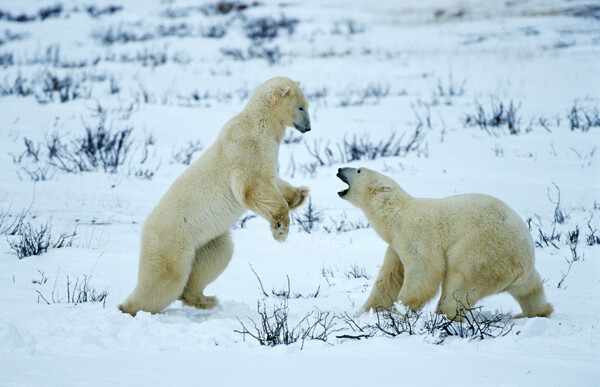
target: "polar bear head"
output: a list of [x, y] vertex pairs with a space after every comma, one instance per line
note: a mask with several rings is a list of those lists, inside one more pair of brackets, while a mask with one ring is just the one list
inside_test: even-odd
[[381, 194], [386, 194], [394, 190], [399, 190], [398, 185], [390, 178], [375, 171], [363, 167], [359, 168], [339, 168], [336, 176], [350, 187], [337, 193], [341, 198], [346, 200], [358, 207], [363, 208], [368, 203], [375, 203], [375, 198]]
[[258, 109], [264, 114], [268, 114], [272, 119], [284, 126], [293, 127], [302, 133], [312, 130], [308, 110], [308, 103], [297, 82], [285, 77], [277, 77], [269, 80], [258, 87], [252, 95], [247, 105], [246, 109]]

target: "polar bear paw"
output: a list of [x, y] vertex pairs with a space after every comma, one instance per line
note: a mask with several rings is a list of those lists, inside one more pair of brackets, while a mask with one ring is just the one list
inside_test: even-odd
[[274, 239], [280, 242], [285, 241], [287, 237], [289, 229], [289, 217], [286, 212], [285, 216], [277, 217], [271, 222], [270, 226], [272, 234]]
[[192, 297], [186, 296], [182, 296], [180, 299], [184, 304], [190, 306], [195, 307], [199, 309], [211, 309], [215, 307], [218, 303], [217, 297], [213, 296], [205, 296], [196, 296]]

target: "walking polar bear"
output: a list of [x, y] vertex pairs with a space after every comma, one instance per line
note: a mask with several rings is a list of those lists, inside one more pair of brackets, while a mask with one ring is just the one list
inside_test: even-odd
[[481, 298], [506, 291], [518, 301], [523, 312], [515, 317], [548, 317], [554, 310], [546, 300], [540, 276], [534, 267], [534, 244], [527, 227], [517, 214], [503, 202], [490, 196], [479, 194], [458, 195], [439, 199], [413, 198], [391, 179], [377, 172], [364, 168], [344, 168], [338, 170], [337, 176], [350, 187], [338, 193], [340, 197], [363, 210], [374, 229], [389, 245], [372, 291], [360, 311], [366, 312], [372, 309], [389, 308], [398, 301], [413, 310], [419, 310], [437, 293], [441, 283], [442, 289], [436, 311], [452, 318], [460, 319], [464, 308], [474, 305]]
[[289, 211], [303, 204], [308, 194], [308, 187], [295, 188], [277, 176], [277, 165], [279, 146], [285, 134], [285, 127], [294, 127], [304, 134], [311, 129], [307, 101], [297, 83], [283, 77], [270, 79], [255, 90], [243, 110], [225, 124], [215, 142], [172, 185], [148, 217], [142, 229], [138, 282], [132, 294], [119, 306], [120, 310], [134, 316], [141, 310], [157, 314], [178, 297], [184, 304], [207, 310], [217, 304], [216, 297], [203, 295], [204, 288], [222, 273], [231, 259], [233, 250], [229, 229], [248, 208], [268, 221], [274, 240], [281, 241], [286, 239], [289, 227]]

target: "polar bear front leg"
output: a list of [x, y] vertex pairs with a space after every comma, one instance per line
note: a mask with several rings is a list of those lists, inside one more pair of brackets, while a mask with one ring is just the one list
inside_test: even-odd
[[398, 299], [406, 306], [415, 311], [420, 310], [429, 300], [435, 296], [443, 279], [444, 267], [439, 261], [444, 260], [434, 256], [427, 252], [422, 250], [417, 254], [412, 251], [400, 251], [404, 268], [404, 283], [398, 295]]
[[289, 210], [293, 210], [302, 205], [305, 201], [308, 196], [309, 191], [308, 187], [294, 187], [287, 182], [277, 177], [277, 183], [278, 189], [281, 194], [288, 204]]
[[374, 284], [370, 295], [359, 312], [367, 312], [372, 309], [376, 311], [382, 308], [387, 309], [391, 308], [396, 301], [399, 293], [403, 285], [404, 277], [404, 268], [399, 257], [390, 245], [388, 247], [384, 259], [377, 278]]
[[286, 201], [278, 190], [273, 181], [261, 177], [253, 179], [251, 175], [242, 177], [239, 174], [233, 178], [232, 186], [232, 190], [236, 198], [246, 207], [268, 221], [274, 239], [278, 241], [284, 241], [287, 237], [289, 229], [289, 207]]

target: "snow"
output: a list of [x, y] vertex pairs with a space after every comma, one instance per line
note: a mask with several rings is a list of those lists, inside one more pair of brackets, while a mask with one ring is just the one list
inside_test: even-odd
[[[598, 385], [600, 381], [600, 275], [599, 244], [589, 245], [586, 240], [593, 230], [600, 236], [600, 199], [599, 160], [600, 127], [572, 131], [567, 116], [574, 105], [593, 115], [600, 106], [600, 27], [597, 8], [579, 0], [489, 2], [481, 0], [377, 2], [307, 0], [301, 3], [268, 2], [224, 15], [203, 13], [196, 1], [94, 1], [98, 9], [120, 4], [122, 10], [92, 18], [78, 1], [65, 0], [59, 16], [23, 23], [0, 19], [0, 59], [11, 53], [12, 63], [0, 61], [0, 90], [5, 90], [18, 77], [41, 81], [46, 72], [80, 81], [81, 97], [61, 103], [57, 93], [50, 102], [32, 96], [0, 95], [0, 223], [0, 229], [25, 210], [25, 220], [36, 227], [49, 223], [53, 237], [77, 231], [73, 245], [19, 260], [9, 246], [18, 236], [0, 236], [0, 385], [253, 385]], [[403, 335], [356, 340], [335, 338], [349, 328], [340, 318], [328, 340], [267, 347], [237, 332], [259, 320], [258, 301], [270, 311], [284, 301], [270, 292], [289, 289], [303, 297], [288, 299], [290, 326], [314, 310], [353, 317], [368, 295], [387, 247], [371, 228], [328, 232], [340, 220], [366, 225], [365, 215], [335, 194], [344, 186], [334, 175], [339, 166], [366, 166], [388, 174], [414, 197], [437, 197], [470, 192], [488, 193], [503, 200], [530, 222], [533, 239], [540, 242], [539, 232], [562, 234], [556, 245], [536, 247], [536, 265], [555, 313], [549, 318], [518, 319], [507, 335], [483, 340], [451, 337], [438, 344], [434, 335]], [[201, 311], [175, 302], [157, 316], [141, 312], [133, 319], [116, 308], [130, 294], [136, 282], [141, 224], [185, 166], [172, 156], [198, 139], [206, 150], [224, 123], [244, 106], [250, 92], [266, 79], [280, 74], [299, 81], [309, 100], [313, 131], [302, 135], [290, 129], [290, 134], [300, 142], [281, 145], [279, 174], [292, 184], [310, 186], [312, 204], [323, 218], [309, 234], [294, 223], [285, 244], [273, 242], [266, 220], [253, 218], [233, 229], [234, 255], [228, 269], [206, 290], [221, 300], [215, 310]], [[100, 121], [99, 106], [105, 111], [106, 126], [115, 130], [133, 127], [131, 157], [114, 174], [100, 170], [73, 174], [50, 168], [45, 180], [34, 182], [26, 172], [45, 166], [45, 142], [56, 132], [65, 144], [84, 134], [84, 125], [94, 126]], [[416, 150], [400, 156], [345, 162], [335, 153], [344, 139], [369, 137], [375, 144], [395, 134], [404, 146], [421, 120], [423, 137]], [[264, 16], [280, 19], [299, 19], [292, 34], [280, 28], [278, 37], [261, 43], [268, 49], [278, 48], [281, 58], [271, 66], [264, 57], [236, 60], [221, 50], [239, 49], [244, 56], [253, 42], [244, 35], [244, 22]], [[464, 118], [500, 102], [517, 106], [520, 134], [510, 135], [506, 128], [485, 130], [464, 125]], [[109, 293], [105, 302], [67, 303], [75, 282], [86, 278], [95, 290]], [[485, 314], [521, 312], [511, 296], [502, 293], [479, 302]], [[111, 29], [155, 35], [142, 41], [104, 45], [93, 36]], [[33, 15], [54, 2], [5, 0], [0, 11]], [[324, 151], [328, 144], [338, 160], [310, 171], [310, 149]], [[24, 137], [41, 146], [39, 163], [24, 155]], [[187, 36], [158, 36], [159, 27], [186, 26]], [[201, 30], [214, 25], [226, 26], [223, 38], [203, 38]], [[578, 227], [580, 231], [574, 263], [567, 235]], [[148, 53], [165, 54], [165, 63], [143, 65]], [[59, 47], [59, 61], [46, 60], [47, 47]], [[364, 270], [368, 278], [346, 275], [354, 267]], [[149, 180], [134, 176], [140, 169], [155, 173]], [[44, 82], [31, 85], [36, 95], [43, 97]], [[376, 322], [374, 314], [356, 318], [364, 324]], [[144, 141], [154, 139], [144, 163]], [[557, 204], [565, 222], [554, 223]], [[425, 307], [425, 314], [434, 311], [435, 299]], [[111, 94], [111, 80], [120, 90]], [[165, 17], [166, 9], [180, 17]]]

